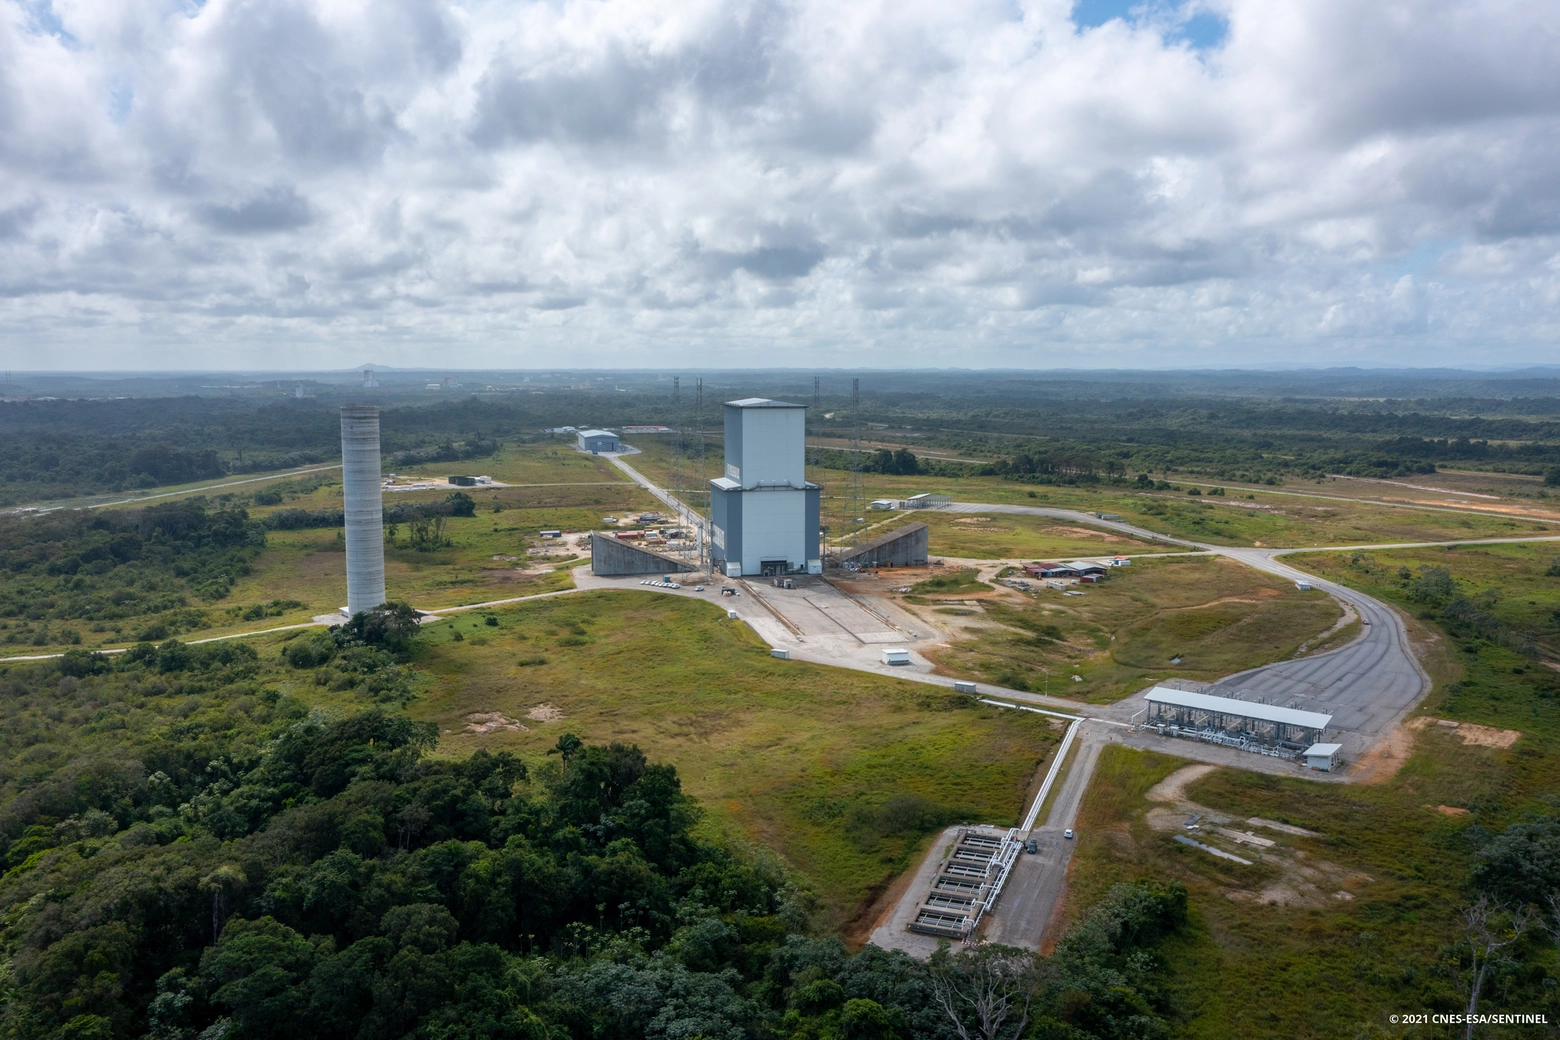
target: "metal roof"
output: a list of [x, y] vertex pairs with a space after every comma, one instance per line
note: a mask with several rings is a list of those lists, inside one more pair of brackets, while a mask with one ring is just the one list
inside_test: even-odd
[[779, 408], [806, 409], [807, 405], [796, 404], [760, 398], [749, 398], [729, 402], [725, 402], [726, 406], [740, 408]]
[[1331, 724], [1332, 715], [1179, 690], [1156, 685], [1145, 696], [1148, 701], [1277, 723], [1323, 730]]
[[1317, 743], [1306, 749], [1304, 753], [1306, 757], [1319, 756], [1332, 756], [1342, 749], [1342, 744], [1332, 743]]
[[609, 431], [594, 429], [589, 430], [581, 430], [577, 432], [579, 437], [616, 437], [617, 435]]

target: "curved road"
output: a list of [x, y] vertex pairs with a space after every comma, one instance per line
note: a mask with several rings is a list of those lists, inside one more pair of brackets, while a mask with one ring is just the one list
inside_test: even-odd
[[1347, 755], [1357, 755], [1411, 708], [1430, 688], [1430, 680], [1413, 653], [1402, 617], [1384, 603], [1364, 594], [1310, 574], [1276, 559], [1285, 552], [1310, 551], [1220, 546], [1159, 534], [1122, 521], [1107, 520], [1079, 511], [1039, 507], [954, 503], [953, 511], [1037, 515], [1109, 529], [1144, 540], [1180, 545], [1220, 555], [1294, 582], [1303, 580], [1348, 604], [1360, 615], [1363, 630], [1360, 637], [1342, 647], [1322, 654], [1258, 667], [1224, 678], [1208, 692], [1332, 714]]

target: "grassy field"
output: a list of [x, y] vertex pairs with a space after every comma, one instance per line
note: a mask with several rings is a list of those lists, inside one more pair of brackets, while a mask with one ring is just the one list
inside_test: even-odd
[[1020, 815], [1024, 792], [1060, 735], [1045, 718], [1024, 713], [1005, 713], [954, 695], [871, 675], [772, 659], [751, 629], [729, 622], [715, 604], [630, 591], [585, 593], [493, 611], [494, 625], [472, 614], [425, 629], [415, 664], [435, 679], [428, 693], [407, 709], [416, 717], [437, 722], [444, 734], [440, 751], [460, 756], [479, 748], [512, 750], [545, 769], [548, 750], [565, 731], [593, 741], [635, 741], [654, 759], [676, 763], [686, 788], [706, 805], [708, 827], [727, 836], [771, 847], [811, 883], [830, 927], [843, 926], [911, 860], [933, 828], [966, 819], [1008, 824]]
[[1180, 547], [1142, 541], [1127, 536], [1043, 517], [1008, 514], [974, 515], [932, 510], [920, 510], [892, 516], [891, 520], [872, 527], [865, 535], [872, 538], [914, 521], [928, 523], [929, 549], [934, 556], [979, 560], [1016, 559], [1028, 560], [1126, 555], [1177, 551]]
[[1330, 628], [1341, 616], [1335, 602], [1321, 592], [1302, 593], [1291, 584], [1223, 558], [1181, 556], [1139, 560], [1078, 597], [1047, 589], [1027, 603], [1008, 596], [963, 601], [963, 609], [979, 608], [988, 624], [970, 628], [971, 637], [927, 653], [945, 674], [981, 679], [1018, 689], [1041, 690], [1098, 703], [1112, 701], [1165, 676], [1212, 680], [1243, 669], [1287, 658], [1302, 644]]
[[[1473, 898], [1467, 878], [1480, 843], [1509, 824], [1553, 812], [1553, 792], [1560, 789], [1560, 677], [1547, 667], [1544, 640], [1559, 625], [1560, 578], [1546, 573], [1557, 552], [1545, 545], [1307, 556], [1303, 564], [1418, 612], [1414, 627], [1430, 625], [1427, 666], [1436, 683], [1425, 714], [1523, 734], [1512, 747], [1481, 746], [1435, 724], [1401, 731], [1406, 757], [1398, 773], [1380, 784], [1325, 784], [1217, 768], [1184, 789], [1189, 802], [1241, 820], [1256, 816], [1316, 831], [1314, 839], [1239, 824], [1279, 843], [1246, 868], [1173, 843], [1186, 811], [1154, 820], [1155, 803], [1144, 798], [1151, 786], [1187, 763], [1165, 755], [1107, 747], [1083, 805], [1068, 912], [1076, 916], [1117, 880], [1140, 877], [1180, 879], [1191, 891], [1193, 926], [1161, 951], [1171, 969], [1175, 999], [1189, 1019], [1181, 1035], [1194, 1038], [1390, 1036], [1385, 1016], [1405, 1010], [1451, 1010], [1456, 1004], [1446, 953], [1459, 935], [1455, 911]], [[1501, 623], [1474, 631], [1456, 609], [1411, 600], [1400, 566], [1419, 576], [1421, 567], [1444, 567], [1454, 576], [1458, 596], [1472, 601], [1496, 587], [1503, 592], [1486, 613]], [[1530, 954], [1553, 975], [1554, 951], [1539, 946]], [[1498, 990], [1482, 1010], [1529, 1010], [1502, 1004]], [[1513, 650], [1522, 634], [1538, 638]]]

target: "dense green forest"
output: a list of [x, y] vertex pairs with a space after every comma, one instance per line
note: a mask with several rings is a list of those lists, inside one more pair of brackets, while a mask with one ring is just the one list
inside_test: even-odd
[[845, 438], [859, 420], [868, 438], [897, 445], [866, 460], [877, 472], [968, 472], [950, 463], [927, 463], [910, 470], [900, 452], [929, 446], [973, 461], [974, 470], [1043, 482], [1179, 472], [1233, 479], [1302, 479], [1329, 473], [1382, 477], [1411, 475], [1449, 466], [1560, 476], [1560, 382], [1550, 374], [1534, 378], [1399, 373], [1311, 374], [1193, 373], [1188, 374], [876, 373], [863, 377], [862, 407], [852, 413], [842, 377], [830, 375], [815, 389], [791, 373], [726, 373], [706, 384], [702, 417], [691, 393], [656, 375], [558, 380], [426, 398], [420, 383], [368, 392], [338, 386], [316, 398], [294, 398], [277, 385], [244, 393], [0, 401], [0, 505], [187, 482], [333, 461], [339, 454], [338, 405], [365, 392], [381, 406], [387, 466], [486, 457], [502, 442], [538, 439], [560, 426], [656, 423], [719, 433], [719, 401], [754, 395], [787, 398], [813, 405], [808, 428], [818, 438]]
[[[950, 1038], [981, 1033], [974, 998], [995, 993], [1011, 1005], [1000, 1035], [1081, 1039], [1167, 1036], [1176, 1009], [1159, 981], [1158, 944], [1185, 925], [1185, 890], [1146, 882], [1119, 886], [1046, 959], [1000, 946], [919, 962], [872, 947], [856, 954], [808, 927], [809, 898], [771, 858], [698, 839], [699, 807], [682, 793], [676, 770], [627, 745], [588, 746], [566, 734], [545, 762], [525, 763], [505, 753], [454, 760], [432, 755], [437, 732], [371, 700], [415, 665], [414, 627], [390, 620], [290, 642], [284, 662], [268, 663], [244, 643], [142, 645], [117, 658], [74, 651], [55, 661], [8, 667], [0, 676], [8, 724], [0, 734], [0, 950], [6, 958], [0, 1017], [6, 1036], [177, 1040], [312, 1037], [371, 1038]], [[323, 713], [284, 693], [277, 676], [352, 657], [363, 707]]]

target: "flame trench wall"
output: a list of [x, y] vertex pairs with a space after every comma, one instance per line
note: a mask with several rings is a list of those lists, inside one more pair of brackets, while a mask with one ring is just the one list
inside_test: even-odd
[[351, 615], [372, 609], [386, 602], [385, 588], [379, 409], [372, 406], [349, 406], [341, 408], [341, 417], [348, 610]]

